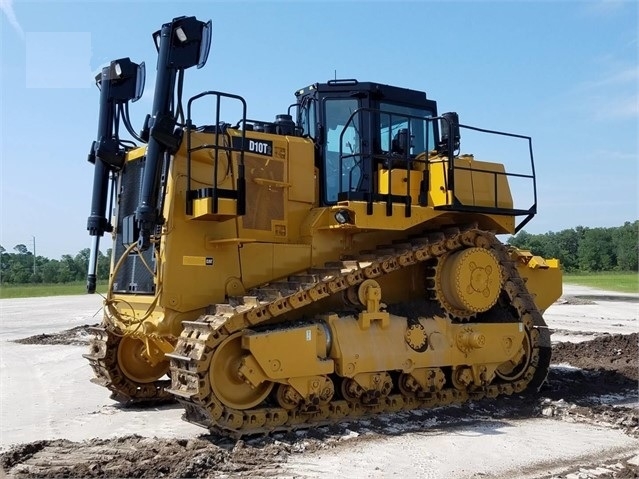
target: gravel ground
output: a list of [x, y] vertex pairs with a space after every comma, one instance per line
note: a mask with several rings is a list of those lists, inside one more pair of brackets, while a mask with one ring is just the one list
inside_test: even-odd
[[[121, 408], [108, 400], [106, 392], [88, 382], [90, 368], [79, 359], [88, 339], [86, 328], [95, 322], [93, 304], [84, 297], [65, 299], [63, 305], [21, 300], [19, 306], [1, 300], [0, 361], [2, 392], [1, 400], [0, 467], [11, 477], [333, 477], [508, 477], [617, 478], [639, 477], [639, 399], [638, 395], [639, 365], [636, 301], [585, 291], [566, 288], [568, 294], [545, 313], [550, 326], [571, 341], [553, 341], [553, 362], [547, 383], [538, 396], [500, 398], [427, 411], [413, 411], [291, 433], [279, 433], [237, 441], [223, 437], [207, 435], [206, 431], [179, 421], [180, 408], [172, 405], [148, 410]], [[57, 318], [41, 328], [38, 323], [51, 309], [56, 310]], [[569, 318], [580, 318], [579, 324], [596, 324], [594, 331], [576, 328]], [[611, 323], [622, 324], [623, 334], [608, 334], [617, 330]], [[608, 318], [603, 311], [613, 311], [613, 318]]]

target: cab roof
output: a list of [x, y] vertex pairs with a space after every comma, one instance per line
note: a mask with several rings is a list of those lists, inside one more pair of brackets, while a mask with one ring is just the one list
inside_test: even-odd
[[323, 93], [344, 93], [351, 92], [355, 97], [359, 94], [363, 96], [370, 96], [377, 100], [381, 100], [396, 101], [416, 105], [423, 105], [429, 102], [425, 92], [373, 82], [360, 82], [355, 79], [337, 79], [322, 83], [315, 83], [299, 90], [294, 93], [298, 97], [313, 94], [314, 92]]

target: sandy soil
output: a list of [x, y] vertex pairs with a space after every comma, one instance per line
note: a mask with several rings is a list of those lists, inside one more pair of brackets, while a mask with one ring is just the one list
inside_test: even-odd
[[369, 420], [238, 441], [207, 435], [206, 431], [181, 421], [181, 409], [173, 405], [143, 410], [122, 408], [109, 400], [106, 391], [90, 383], [91, 370], [81, 357], [87, 341], [86, 326], [96, 323], [101, 298], [93, 296], [0, 301], [0, 467], [13, 477], [437, 477], [565, 477], [570, 478], [639, 477], [638, 319], [639, 295], [616, 295], [567, 285], [564, 297], [544, 314], [553, 334], [553, 364], [546, 387], [536, 397], [513, 397], [492, 401], [485, 400], [460, 406], [382, 416]]
[[588, 340], [595, 336], [607, 333], [628, 334], [639, 331], [639, 294], [627, 294], [596, 290], [585, 286], [564, 285], [564, 294], [558, 301], [545, 312], [544, 317], [547, 323], [554, 331], [552, 338], [554, 342], [565, 341], [574, 342]]

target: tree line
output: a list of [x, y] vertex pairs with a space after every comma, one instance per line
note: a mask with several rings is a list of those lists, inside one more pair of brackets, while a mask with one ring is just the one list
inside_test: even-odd
[[579, 226], [575, 228], [541, 234], [532, 234], [522, 231], [509, 239], [508, 243], [518, 248], [530, 250], [533, 254], [549, 258], [556, 258], [560, 260], [564, 270], [569, 272], [576, 271], [590, 272], [609, 271], [638, 271], [639, 245], [639, 221], [625, 222], [623, 226], [604, 228], [591, 228]]
[[[599, 228], [578, 227], [555, 232], [532, 234], [522, 231], [508, 240], [509, 244], [522, 249], [530, 250], [533, 254], [548, 258], [559, 258], [564, 270], [569, 272], [576, 271], [592, 272], [605, 271], [638, 271], [639, 255], [639, 221], [633, 221], [619, 227]], [[59, 260], [33, 255], [23, 243], [13, 247], [14, 252], [8, 252], [0, 245], [0, 284], [40, 283], [63, 283], [86, 280], [90, 252], [89, 248], [83, 249], [74, 256], [66, 254]], [[99, 251], [97, 275], [99, 279], [107, 279], [109, 275], [111, 248], [105, 254]]]
[[[13, 252], [9, 252], [0, 244], [0, 284], [49, 283], [65, 283], [86, 280], [90, 254], [90, 248], [83, 249], [74, 256], [67, 254], [63, 255], [59, 260], [33, 255], [23, 243], [14, 247]], [[111, 249], [108, 249], [106, 255], [99, 251], [97, 275], [99, 279], [107, 279], [109, 276]]]

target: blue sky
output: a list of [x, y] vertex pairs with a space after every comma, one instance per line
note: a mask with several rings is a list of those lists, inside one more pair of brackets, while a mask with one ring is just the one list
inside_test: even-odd
[[[343, 1], [319, 2], [123, 2], [0, 1], [0, 111], [0, 243], [9, 251], [18, 243], [30, 245], [35, 235], [38, 254], [54, 258], [91, 246], [85, 223], [90, 207], [93, 168], [85, 159], [97, 131], [98, 93], [92, 78], [110, 60], [126, 56], [148, 65], [145, 97], [131, 106], [132, 120], [137, 131], [151, 106], [156, 54], [150, 34], [175, 16], [190, 15], [213, 22], [213, 41], [207, 66], [186, 72], [185, 97], [212, 88], [245, 96], [250, 118], [270, 120], [293, 103], [295, 89], [335, 76], [384, 83], [426, 91], [429, 97], [438, 101], [439, 112], [458, 111], [461, 123], [533, 136], [538, 181], [539, 214], [525, 229], [536, 234], [578, 226], [617, 226], [638, 217], [638, 118], [639, 114], [638, 3], [634, 1], [453, 2]], [[496, 150], [462, 137], [462, 151], [483, 153], [482, 158], [513, 164], [526, 159], [500, 158]]]

